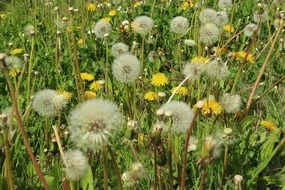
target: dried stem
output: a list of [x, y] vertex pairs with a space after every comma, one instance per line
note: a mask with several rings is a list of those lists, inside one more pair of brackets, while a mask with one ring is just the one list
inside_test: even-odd
[[199, 112], [198, 113], [198, 109], [194, 114], [193, 120], [192, 121], [187, 131], [186, 138], [184, 146], [183, 161], [181, 177], [180, 186], [180, 190], [185, 190], [186, 173], [187, 162], [188, 150], [188, 149], [190, 138], [192, 134], [193, 129], [195, 125], [196, 120]]
[[9, 89], [11, 98], [12, 98], [13, 110], [14, 108], [16, 118], [18, 125], [17, 125], [20, 132], [22, 136], [24, 143], [24, 144], [29, 155], [33, 164], [37, 174], [45, 190], [49, 190], [49, 187], [46, 180], [45, 179], [38, 163], [37, 162], [35, 155], [34, 155], [28, 139], [27, 136], [26, 132], [24, 128], [22, 119], [20, 114], [18, 105], [17, 100], [17, 98], [15, 94], [15, 89], [13, 85], [12, 84], [11, 80], [7, 71], [4, 71], [5, 77], [8, 84]]
[[108, 150], [111, 156], [111, 160], [113, 164], [114, 170], [115, 168], [115, 172], [117, 176], [118, 190], [122, 190], [123, 189], [122, 186], [121, 172], [118, 164], [116, 160], [116, 157], [113, 151], [110, 146], [108, 146]]
[[265, 59], [259, 72], [259, 74], [256, 80], [249, 97], [247, 103], [245, 110], [245, 114], [247, 114], [251, 106], [251, 105], [253, 98], [253, 97], [263, 74], [264, 74], [266, 67], [266, 66], [268, 63], [274, 48], [281, 31], [282, 27], [282, 25], [281, 25], [278, 30], [273, 41], [269, 51]]

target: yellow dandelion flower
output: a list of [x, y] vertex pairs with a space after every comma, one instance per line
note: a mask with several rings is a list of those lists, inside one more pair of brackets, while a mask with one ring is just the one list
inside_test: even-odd
[[[185, 87], [181, 87], [183, 86], [179, 87], [180, 88], [176, 87], [175, 87], [171, 89], [171, 93], [174, 93], [176, 91], [176, 94], [183, 95], [187, 95], [188, 93], [188, 89]], [[177, 91], [175, 90], [177, 89]]]
[[269, 130], [274, 131], [278, 129], [276, 125], [273, 121], [269, 120], [262, 120], [260, 123], [260, 125], [264, 127]]
[[23, 50], [22, 48], [16, 48], [17, 49], [13, 49], [11, 52], [11, 55], [15, 55], [20, 54], [24, 51]]
[[133, 6], [135, 7], [133, 8], [136, 8], [142, 6], [143, 2], [139, 1], [138, 1], [136, 2], [135, 2]]
[[91, 89], [89, 90], [93, 90], [96, 91], [102, 88], [102, 84], [101, 86], [100, 81], [96, 80], [98, 81], [94, 81], [91, 83], [89, 88]]
[[108, 15], [112, 17], [116, 15], [117, 13], [118, 12], [114, 9], [115, 10], [111, 10]]
[[0, 18], [3, 18], [7, 16], [8, 15], [4, 13], [0, 13]]
[[157, 73], [153, 75], [151, 80], [151, 84], [155, 86], [165, 86], [163, 85], [168, 84], [168, 79], [164, 73]]
[[193, 1], [191, 0], [187, 0], [183, 2], [185, 3], [182, 4], [182, 9], [185, 10], [189, 9], [187, 8], [191, 8], [195, 5], [193, 5]]
[[96, 9], [96, 4], [94, 3], [88, 3], [86, 7], [87, 11], [94, 12]]
[[84, 44], [84, 40], [83, 39], [79, 39], [77, 42], [78, 45], [83, 45]]
[[15, 77], [22, 71], [18, 68], [13, 68], [9, 70], [9, 74], [11, 77]]
[[95, 92], [91, 91], [85, 91], [84, 94], [85, 98], [90, 99], [96, 98], [97, 94]]
[[111, 18], [109, 17], [105, 17], [101, 19], [103, 22], [109, 23], [111, 20]]
[[[212, 114], [212, 113], [216, 115], [219, 115], [222, 111], [222, 107], [216, 100], [212, 99], [207, 99], [209, 100], [204, 100], [203, 103], [201, 110], [201, 112], [205, 115]], [[197, 108], [197, 105], [194, 105], [194, 108]]]
[[201, 56], [195, 56], [197, 57], [193, 57], [190, 62], [191, 63], [199, 63], [203, 64], [208, 63], [208, 58]]
[[67, 100], [71, 100], [72, 96], [72, 93], [69, 92], [64, 90], [60, 90], [58, 93], [64, 96]]
[[145, 139], [145, 135], [143, 133], [139, 133], [138, 136], [138, 142], [140, 143], [144, 143]]
[[72, 28], [68, 26], [66, 29], [66, 30], [68, 33], [72, 32]]
[[80, 73], [80, 76], [82, 80], [91, 81], [95, 78], [94, 77], [92, 74], [88, 73], [84, 72], [86, 73]]
[[155, 92], [150, 91], [148, 92], [144, 95], [144, 99], [149, 101], [153, 101], [158, 99], [159, 95], [158, 97], [158, 94]]
[[[248, 56], [247, 53], [244, 51], [241, 51], [237, 52], [232, 52], [231, 56], [232, 56], [233, 59], [240, 61], [243, 61], [246, 57], [246, 60], [250, 62], [251, 63], [255, 63], [255, 61], [253, 55], [249, 53]], [[245, 56], [247, 55], [247, 57]]]
[[230, 33], [233, 33], [235, 30], [233, 26], [229, 24], [223, 26], [223, 30]]
[[226, 53], [226, 48], [222, 47], [220, 48], [218, 48], [216, 52], [218, 56], [219, 55], [222, 55]]

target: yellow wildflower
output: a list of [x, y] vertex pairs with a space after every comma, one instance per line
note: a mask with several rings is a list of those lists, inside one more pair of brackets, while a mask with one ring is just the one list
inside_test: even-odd
[[9, 70], [9, 75], [12, 77], [16, 77], [21, 71], [21, 69], [19, 68], [13, 68]]
[[94, 77], [92, 74], [88, 73], [84, 72], [86, 73], [80, 73], [80, 76], [82, 80], [91, 81], [95, 78]]
[[233, 26], [229, 24], [223, 26], [223, 30], [230, 33], [233, 33], [235, 30]]
[[114, 9], [115, 10], [111, 10], [108, 15], [112, 17], [116, 15], [117, 13], [118, 12]]
[[219, 47], [216, 51], [217, 55], [222, 55], [226, 53], [226, 48], [222, 47], [220, 49]]
[[204, 63], [202, 64], [207, 63], [208, 63], [208, 59], [206, 57], [200, 56], [195, 56], [197, 57], [193, 57], [190, 62], [191, 63], [202, 63], [200, 64]]
[[7, 14], [3, 13], [0, 13], [0, 18], [2, 18], [6, 17]]
[[[246, 57], [246, 60], [250, 62], [251, 63], [255, 63], [255, 61], [253, 55], [249, 53], [248, 56], [247, 53], [244, 51], [241, 51], [237, 52], [232, 52], [231, 56], [232, 56], [233, 59], [240, 61], [243, 61]], [[247, 55], [247, 57], [245, 56]]]
[[187, 0], [185, 1], [184, 2], [182, 8], [184, 10], [188, 10], [186, 9], [191, 8], [195, 5], [193, 5], [193, 1], [191, 0]]
[[262, 120], [260, 123], [260, 125], [264, 127], [269, 130], [274, 131], [278, 129], [276, 125], [273, 121], [269, 120]]
[[94, 3], [88, 3], [86, 7], [87, 11], [94, 12], [96, 9], [96, 4]]
[[23, 50], [22, 48], [16, 48], [17, 49], [13, 49], [11, 52], [11, 55], [15, 55], [20, 54], [24, 51]]
[[[187, 95], [188, 93], [188, 89], [185, 87], [181, 87], [183, 86], [179, 87], [180, 88], [176, 87], [175, 86], [172, 90], [171, 88], [171, 93], [174, 93], [176, 91], [176, 94], [183, 95]], [[175, 90], [177, 89], [177, 91]]]
[[134, 3], [134, 8], [136, 8], [142, 5], [144, 3], [142, 1], [138, 1]]
[[72, 93], [69, 92], [64, 90], [60, 90], [59, 93], [60, 94], [64, 96], [67, 100], [71, 100], [72, 96]]
[[144, 99], [149, 101], [153, 101], [157, 99], [158, 99], [158, 94], [155, 92], [150, 91], [148, 92], [144, 95]]
[[[202, 104], [201, 112], [205, 115], [212, 114], [212, 113], [216, 115], [219, 115], [222, 111], [222, 107], [216, 100], [212, 99], [206, 99], [208, 100], [203, 100], [203, 106]], [[194, 107], [194, 108], [196, 107], [197, 108], [196, 104]]]
[[90, 90], [92, 90], [96, 91], [100, 89], [101, 89], [102, 86], [98, 80], [97, 81], [93, 81], [90, 85]]
[[139, 133], [138, 136], [138, 142], [140, 143], [144, 143], [145, 139], [145, 135], [143, 133]]
[[79, 39], [77, 43], [79, 45], [83, 45], [84, 44], [84, 40], [83, 39]]
[[85, 98], [90, 99], [96, 98], [96, 94], [97, 95], [95, 92], [89, 91], [85, 91], [84, 94]]
[[165, 86], [163, 85], [168, 84], [168, 79], [165, 75], [164, 73], [157, 73], [153, 75], [151, 80], [151, 84], [155, 86]]
[[101, 19], [103, 21], [107, 23], [108, 23], [112, 20], [111, 19], [110, 17], [105, 17]]

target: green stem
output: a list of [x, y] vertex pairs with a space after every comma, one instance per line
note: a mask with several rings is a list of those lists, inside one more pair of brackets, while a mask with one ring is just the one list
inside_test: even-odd
[[32, 42], [31, 47], [30, 56], [28, 64], [28, 71], [27, 82], [26, 91], [27, 89], [26, 100], [27, 101], [26, 105], [29, 105], [30, 99], [30, 93], [31, 95], [30, 91], [31, 75], [32, 70], [33, 66], [33, 58], [34, 52], [35, 40], [34, 38], [36, 37], [32, 36]]
[[221, 188], [222, 190], [224, 186], [226, 181], [225, 180], [227, 173], [228, 159], [228, 145], [226, 142], [225, 146], [224, 155], [223, 169], [222, 178], [222, 183]]
[[121, 173], [120, 169], [116, 160], [116, 157], [113, 151], [110, 146], [108, 146], [108, 150], [111, 156], [111, 161], [112, 159], [113, 166], [115, 170], [115, 172], [117, 176], [118, 190], [122, 190], [123, 189], [122, 186]]
[[103, 151], [103, 159], [104, 173], [104, 190], [108, 190], [108, 169], [109, 171], [108, 163], [108, 159], [107, 152], [105, 151]]

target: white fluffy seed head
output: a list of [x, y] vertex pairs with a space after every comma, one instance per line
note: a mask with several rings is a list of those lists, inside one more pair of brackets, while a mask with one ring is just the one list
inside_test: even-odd
[[215, 24], [211, 23], [207, 23], [203, 25], [202, 25], [200, 29], [200, 38], [201, 42], [208, 46], [211, 45], [212, 45], [218, 41], [220, 36], [220, 32], [218, 27]]
[[6, 65], [8, 68], [9, 69], [22, 69], [23, 63], [22, 65], [22, 61], [19, 57], [15, 56], [7, 56], [6, 58], [5, 56], [5, 61]]
[[268, 15], [268, 12], [266, 11], [262, 12], [264, 13], [260, 13], [257, 11], [256, 10], [253, 16], [253, 19], [255, 23], [263, 22], [267, 19]]
[[134, 32], [139, 34], [141, 35], [145, 35], [149, 33], [152, 29], [154, 25], [154, 23], [153, 19], [147, 16], [139, 16], [138, 18], [137, 16], [131, 24], [132, 28]]
[[235, 95], [225, 94], [224, 95], [220, 97], [219, 102], [222, 106], [224, 110], [228, 113], [238, 113], [236, 112], [240, 111], [241, 103], [242, 103], [241, 101], [241, 97], [239, 95]]
[[86, 101], [80, 104], [71, 112], [70, 119], [70, 124], [69, 128], [71, 135], [71, 140], [80, 148], [86, 150], [90, 150], [94, 152], [97, 152], [103, 149], [108, 143], [109, 136], [116, 132], [116, 131], [120, 129], [121, 122], [122, 120], [122, 116], [120, 112], [118, 107], [111, 101], [98, 98], [99, 99], [94, 99]]
[[227, 13], [224, 11], [219, 11], [218, 13], [217, 11], [217, 16], [215, 22], [216, 25], [220, 27], [222, 27], [227, 24], [228, 24], [229, 21]]
[[195, 46], [196, 44], [196, 42], [194, 40], [190, 39], [185, 39], [184, 42], [185, 45], [191, 47]]
[[223, 10], [229, 9], [232, 5], [232, 0], [219, 0], [218, 5], [219, 8]]
[[116, 43], [112, 45], [111, 50], [111, 54], [115, 57], [119, 56], [120, 55], [128, 52], [129, 50], [129, 46], [124, 43], [118, 42], [120, 43]]
[[141, 69], [140, 61], [138, 60], [136, 56], [135, 56], [131, 54], [127, 53], [119, 56], [115, 59], [112, 65], [112, 72], [115, 79], [121, 82], [128, 83], [134, 82], [139, 76]]
[[230, 73], [227, 66], [222, 62], [215, 59], [211, 61], [207, 64], [207, 67], [206, 72], [209, 77], [209, 78], [217, 80], [222, 80], [226, 78]]
[[204, 24], [209, 23], [215, 23], [217, 19], [217, 12], [213, 9], [209, 8], [205, 8], [207, 9], [202, 10], [199, 15], [199, 18], [200, 22]]
[[172, 113], [170, 117], [171, 117], [172, 123], [171, 130], [176, 133], [182, 133], [186, 132], [192, 121], [193, 120], [194, 112], [185, 102], [179, 101], [170, 101], [170, 102], [165, 104], [160, 107], [161, 110], [164, 110], [164, 112], [168, 111]]
[[68, 101], [65, 96], [64, 96], [56, 91], [51, 89], [47, 89], [39, 91], [38, 91], [34, 96], [32, 104], [33, 109], [39, 114], [45, 117], [53, 117], [59, 114], [62, 109], [64, 108]]
[[106, 35], [110, 32], [111, 28], [111, 24], [107, 21], [101, 19], [101, 20], [98, 21], [95, 25], [92, 31], [94, 32], [97, 38], [102, 38], [106, 37]]
[[256, 24], [252, 23], [251, 23], [247, 25], [246, 26], [243, 31], [244, 31], [244, 33], [247, 37], [251, 37], [258, 28]]
[[64, 153], [64, 160], [65, 166], [64, 170], [66, 174], [66, 177], [71, 180], [74, 181], [78, 180], [84, 176], [88, 168], [88, 160], [80, 150], [71, 150]]
[[183, 34], [188, 30], [189, 26], [189, 22], [187, 18], [182, 16], [178, 16], [174, 18], [173, 18], [170, 23], [170, 31], [179, 35]]
[[206, 64], [194, 63], [188, 63], [184, 66], [183, 73], [185, 76], [185, 77], [189, 76], [189, 80], [198, 80], [202, 74], [206, 71]]

